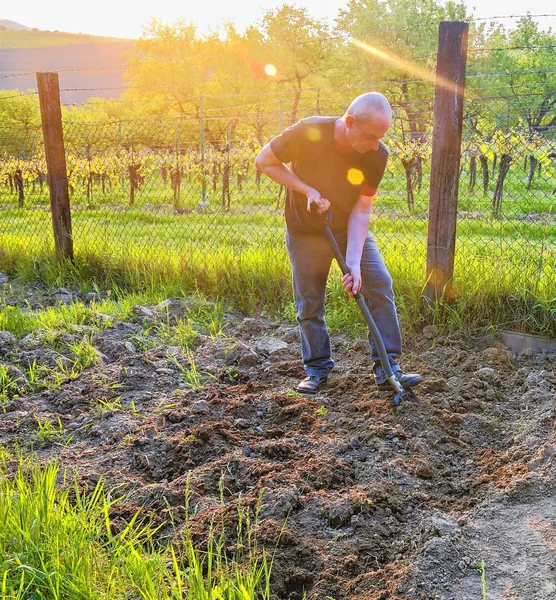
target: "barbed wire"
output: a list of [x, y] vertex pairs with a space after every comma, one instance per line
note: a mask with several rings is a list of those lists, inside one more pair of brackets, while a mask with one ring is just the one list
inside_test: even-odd
[[99, 91], [128, 90], [133, 88], [128, 88], [124, 86], [120, 86], [116, 87], [109, 87], [87, 88], [66, 88], [60, 89], [60, 92], [66, 92], [87, 91]]
[[[25, 128], [25, 133], [37, 133], [42, 131], [42, 125], [39, 123], [18, 123], [18, 128]], [[4, 123], [0, 123], [0, 129], [7, 129], [11, 130], [15, 129], [15, 124]], [[18, 130], [17, 134], [13, 134], [13, 138], [18, 137], [21, 135]], [[7, 135], [3, 134], [2, 139]]]
[[[254, 110], [239, 111], [240, 108], [253, 109], [252, 105], [236, 105], [233, 112], [227, 112], [218, 108], [205, 112], [203, 120], [209, 119], [225, 121], [232, 121], [247, 115], [262, 119], [268, 116], [278, 119], [282, 118], [287, 120], [292, 113], [292, 106], [281, 106], [277, 103], [260, 105]], [[500, 103], [504, 102], [510, 110], [539, 110], [540, 106], [538, 102], [531, 101], [531, 98], [546, 98], [547, 94], [540, 93], [530, 94], [526, 97], [502, 95], [492, 95], [486, 96], [470, 90], [465, 97], [465, 103], [470, 108], [479, 103], [483, 106], [488, 107], [492, 105], [500, 110]], [[307, 99], [297, 107], [296, 113], [300, 119], [308, 113], [335, 116], [344, 113], [348, 103], [335, 103], [325, 102], [320, 105], [316, 104], [314, 99]], [[433, 98], [418, 101], [402, 102], [391, 101], [392, 108], [399, 118], [408, 109], [421, 116], [426, 113], [432, 113], [434, 102]], [[145, 116], [133, 116], [127, 120], [139, 122], [150, 119], [187, 119], [198, 123], [201, 119], [200, 115], [187, 112], [169, 117], [168, 117], [165, 109]], [[84, 123], [95, 126], [99, 123], [114, 123], [114, 118], [108, 121], [102, 120], [92, 122], [88, 120]], [[71, 122], [71, 117], [64, 121]]]
[[549, 73], [556, 73], [556, 69], [538, 69], [534, 70], [510, 71], [504, 71], [481, 73], [467, 73], [466, 76], [467, 78], [474, 77], [487, 77], [503, 75], [511, 76], [516, 75], [544, 74]]
[[[470, 53], [490, 52], [520, 50], [555, 49], [556, 45], [552, 44], [535, 44], [531, 45], [524, 45], [502, 46], [491, 48], [485, 46], [476, 48], [472, 47], [468, 48]], [[56, 73], [87, 72], [129, 68], [129, 64], [114, 64], [95, 67], [91, 66], [62, 69], [56, 69]], [[185, 57], [178, 60], [172, 59], [169, 62], [173, 64], [184, 62], [214, 59], [226, 57], [228, 55], [222, 54], [205, 56]], [[405, 60], [416, 60], [426, 58], [432, 58], [436, 56], [436, 49], [429, 52], [416, 54], [407, 54], [400, 57]], [[26, 72], [10, 73], [5, 75], [1, 75], [0, 79], [16, 78], [35, 74], [37, 71], [24, 71]], [[115, 89], [126, 89], [124, 88], [84, 88], [79, 91], [89, 91]], [[336, 67], [331, 67], [326, 71], [340, 70], [346, 67], [341, 65]], [[334, 36], [328, 39], [337, 39], [346, 36]], [[166, 62], [155, 56], [154, 60], [161, 62]], [[171, 86], [175, 84], [162, 84]]]
[[[237, 94], [215, 94], [180, 97], [167, 97], [163, 99], [167, 102], [176, 103], [199, 102], [203, 99], [242, 98], [246, 97], [259, 98], [266, 98], [270, 96], [277, 96], [276, 92], [264, 92], [250, 93], [246, 92]], [[370, 86], [362, 84], [348, 84], [350, 85], [321, 88], [307, 88], [300, 91], [306, 95], [300, 99], [304, 101], [312, 100], [317, 101], [319, 97], [307, 97], [306, 93], [327, 94], [340, 91], [357, 90], [367, 90]], [[469, 79], [478, 79], [496, 76], [516, 75], [542, 73], [556, 73], [556, 70], [548, 69], [539, 71], [522, 71], [513, 73], [507, 72], [485, 73], [468, 73]], [[431, 89], [425, 92], [411, 91], [410, 103], [419, 99], [432, 97], [434, 91], [431, 84]], [[60, 90], [61, 92], [90, 91], [100, 91], [108, 89], [123, 89], [130, 92], [133, 88], [76, 88]], [[140, 104], [152, 101], [152, 98], [143, 98], [139, 99], [126, 100], [124, 104]], [[216, 107], [206, 107], [204, 111], [226, 110], [233, 109], [236, 105]], [[289, 91], [281, 100], [292, 100], [295, 95], [295, 91]], [[67, 106], [80, 106], [80, 103], [63, 103]], [[409, 81], [394, 81], [391, 83], [402, 84]], [[242, 103], [239, 107], [251, 105], [253, 103]], [[372, 85], [376, 86], [387, 82], [376, 82]], [[320, 96], [320, 101], [325, 102], [327, 98]], [[102, 104], [106, 99], [95, 99]], [[504, 87], [490, 89], [494, 90], [499, 89], [505, 90]], [[412, 84], [421, 80], [411, 80]]]
[[4, 79], [11, 78], [20, 77], [30, 75], [32, 75], [36, 73], [36, 71], [29, 71], [27, 72], [19, 72], [14, 74], [4, 75], [0, 76], [0, 79]]
[[[202, 121], [220, 121], [229, 122], [241, 119], [254, 118], [257, 122], [266, 119], [279, 121], [281, 116], [286, 122], [291, 114], [291, 107], [286, 107], [280, 112], [278, 104], [261, 106], [256, 110], [237, 110], [241, 105], [236, 106], [233, 113], [224, 113], [214, 108], [214, 114], [195, 115], [190, 113], [169, 117], [163, 114], [112, 120], [108, 122], [104, 121], [78, 121], [67, 119], [63, 122], [70, 124], [79, 123], [84, 126], [98, 127], [99, 123], [109, 125], [121, 122], [147, 123], [154, 118], [166, 122], [189, 122], [198, 124]], [[518, 97], [498, 96], [485, 96], [468, 94], [465, 98], [465, 103], [468, 110], [476, 110], [476, 103], [479, 103], [483, 113], [498, 111], [501, 116], [501, 101], [509, 110], [516, 111], [539, 110], [539, 104]], [[431, 116], [434, 104], [432, 97], [431, 99], [418, 102], [411, 102], [406, 106], [392, 102], [392, 106], [395, 116], [398, 120], [411, 122], [410, 118], [405, 115], [406, 108], [411, 110], [419, 120], [427, 115]], [[327, 104], [320, 107], [320, 114], [328, 115], [335, 114], [343, 114], [347, 104]], [[313, 115], [317, 114], [317, 107], [312, 103], [306, 103], [297, 107], [296, 118], [302, 118], [309, 113]], [[546, 96], [543, 94], [530, 94], [531, 97]], [[243, 107], [249, 109], [250, 104]]]
[[[491, 48], [487, 47], [469, 48], [469, 52], [490, 52], [506, 50], [523, 50], [552, 49], [556, 48], [556, 45], [550, 44], [546, 45], [540, 44], [533, 45], [509, 46], [503, 46]], [[124, 69], [130, 66], [127, 64], [116, 64], [112, 65], [79, 67], [64, 69], [57, 69], [52, 72], [62, 73], [100, 71], [107, 70]], [[224, 54], [206, 56], [184, 57], [177, 60], [164, 61], [159, 57], [147, 57], [162, 63], [166, 62], [173, 64], [184, 62], [207, 60], [228, 57]], [[414, 60], [422, 58], [430, 58], [436, 56], [436, 49], [429, 52], [416, 54], [407, 54], [400, 57], [406, 60]], [[19, 72], [0, 75], [0, 79], [16, 78], [36, 74], [36, 70]], [[346, 68], [343, 66], [329, 68], [328, 71]], [[336, 36], [328, 39], [337, 39], [343, 36]]]
[[[121, 69], [129, 68], [129, 64], [117, 64], [119, 65], [92, 66], [63, 69], [56, 69], [51, 72], [61, 73], [84, 72], [108, 70]], [[491, 48], [486, 47], [478, 48], [470, 48], [470, 51], [476, 52], [524, 49], [532, 49], [555, 48], [555, 45], [533, 45], [529, 46], [514, 46]], [[30, 75], [34, 75], [40, 71], [32, 70], [31, 71], [19, 72], [0, 75], [0, 80], [3, 79], [22, 77]], [[188, 62], [190, 61], [225, 57], [227, 55], [214, 55], [207, 57], [188, 57], [171, 61], [173, 64], [181, 62]], [[410, 54], [400, 57], [406, 60], [411, 60], [436, 56], [436, 50], [426, 53], [422, 53], [415, 55]], [[346, 68], [343, 66], [329, 68], [329, 71]], [[160, 58], [156, 58], [156, 61], [163, 62]]]
[[525, 15], [521, 14], [522, 15], [507, 15], [486, 17], [469, 18], [465, 20], [472, 22], [477, 21], [496, 20], [507, 19], [524, 18], [529, 17], [533, 18], [550, 17], [556, 17], [556, 14], [538, 14], [534, 15], [526, 14]]
[[[296, 90], [277, 90], [265, 92], [247, 92], [236, 94], [223, 93], [221, 94], [204, 94], [179, 98], [170, 98], [174, 101], [184, 102], [198, 100], [201, 98], [207, 99], [249, 97], [259, 97], [276, 96], [281, 93], [285, 95], [287, 94], [291, 95], [296, 93]], [[325, 88], [304, 88], [300, 92], [318, 92], [344, 90], [362, 88], [369, 88], [362, 84], [349, 84], [341, 86], [333, 86]], [[135, 87], [110, 87], [108, 88], [66, 88], [60, 89], [60, 92], [94, 91], [117, 90], [131, 91], [142, 89]], [[398, 84], [420, 82], [421, 80], [415, 79], [413, 80], [392, 80], [388, 81], [374, 82], [374, 85], [379, 85], [385, 83], [390, 83], [394, 82]]]
[[[57, 69], [54, 71], [49, 72], [63, 73], [74, 72], [79, 72], [96, 71], [103, 70], [118, 69], [127, 67], [127, 65], [122, 64], [120, 65], [109, 65], [96, 67], [92, 66], [84, 67], [80, 67], [68, 69]], [[13, 74], [3, 75], [0, 76], [0, 79], [4, 79], [11, 78], [20, 77], [28, 75], [32, 75], [42, 71], [33, 70], [35, 71], [19, 72]]]
[[[172, 105], [189, 102], [199, 103], [201, 98], [214, 99], [230, 98], [235, 99], [253, 98], [252, 102], [242, 101], [228, 106], [204, 107], [205, 119], [221, 120], [226, 119], [230, 120], [256, 116], [259, 120], [267, 117], [274, 118], [280, 114], [287, 119], [292, 110], [291, 106], [285, 105], [280, 108], [279, 101], [291, 102], [295, 96], [295, 90], [283, 90], [268, 92], [248, 92], [237, 94], [211, 94], [200, 96], [176, 97], [165, 98], [164, 101]], [[344, 85], [303, 89], [297, 115], [309, 110], [314, 113], [320, 110], [330, 111], [336, 108], [344, 110], [347, 104], [340, 101], [333, 105], [327, 95], [350, 90], [365, 90], [369, 87], [362, 83]], [[522, 92], [518, 95], [509, 95], [507, 88], [502, 86], [490, 87], [488, 97], [471, 87], [466, 94], [466, 103], [505, 100], [515, 108], [539, 110], [538, 104], [528, 104], [524, 98], [545, 97], [552, 93], [549, 89], [542, 92]], [[419, 92], [412, 91], [410, 100], [406, 102], [395, 98], [391, 100], [393, 106], [401, 110], [408, 108], [415, 111], [422, 110], [430, 111], [432, 106], [432, 84], [430, 89]], [[506, 71], [483, 73], [468, 73], [467, 77], [471, 80], [499, 76], [520, 75], [544, 73], [556, 73], [556, 69], [538, 69], [534, 70], [510, 72]], [[139, 88], [117, 87], [107, 88], [64, 88], [61, 92], [119, 90], [129, 91]], [[392, 83], [399, 85], [406, 83], [421, 82], [421, 80], [411, 79], [399, 80], [393, 79], [374, 83], [378, 85]], [[0, 100], [8, 100], [21, 97], [38, 95], [35, 90], [31, 92], [0, 96]], [[126, 105], [139, 105], [152, 101], [151, 97], [124, 101]], [[62, 103], [66, 107], [82, 106], [82, 103]], [[275, 98], [275, 102], [261, 101], [262, 97], [267, 99], [271, 96]], [[191, 115], [191, 121], [199, 120], [199, 115]], [[96, 99], [100, 104], [108, 101], [104, 99]], [[494, 93], [498, 91], [502, 91], [498, 96]], [[241, 112], [237, 109], [248, 109]]]
[[33, 92], [21, 93], [16, 94], [9, 96], [1, 96], [0, 94], [0, 101], [4, 101], [10, 99], [18, 97], [34, 95], [38, 95], [36, 91], [31, 91]]
[[556, 48], [556, 44], [551, 44], [545, 45], [539, 44], [537, 45], [509, 46], [505, 46], [490, 48], [486, 47], [478, 48], [469, 47], [469, 52], [492, 52], [514, 50], [531, 50], [548, 49], [552, 49]]
[[[172, 103], [200, 102], [201, 98], [208, 99], [237, 98], [253, 97], [253, 102], [244, 102], [227, 106], [213, 107], [206, 107], [205, 112], [227, 111], [236, 108], [250, 107], [255, 103], [261, 106], [266, 106], [257, 101], [258, 98], [266, 98], [278, 95], [274, 92], [248, 92], [236, 94], [215, 94], [180, 97], [168, 97], [163, 100]], [[329, 103], [325, 95], [350, 90], [363, 90], [368, 89], [369, 85], [359, 84], [350, 84], [342, 86], [332, 86], [324, 88], [307, 88], [300, 91], [303, 95], [300, 101], [306, 102], [311, 101]], [[468, 73], [467, 77], [472, 80], [497, 76], [524, 75], [542, 73], [556, 73], [555, 69], [535, 70], [511, 72], [506, 71], [483, 73]], [[107, 88], [66, 88], [59, 91], [64, 92], [118, 90], [129, 91], [137, 88], [113, 87]], [[415, 102], [422, 98], [431, 99], [433, 90], [429, 90], [418, 92], [412, 90], [410, 102]], [[0, 96], [0, 100], [5, 100], [27, 96], [37, 96], [36, 90], [31, 92], [14, 94], [7, 96]], [[140, 104], [153, 101], [150, 97], [125, 101], [125, 105], [134, 104]], [[295, 90], [282, 91], [283, 96], [281, 99], [285, 101], [292, 100], [295, 96]], [[404, 83], [414, 82], [420, 80], [393, 80], [389, 82], [375, 82], [375, 86], [386, 83], [394, 83], [400, 85]], [[529, 96], [545, 95], [546, 92], [525, 92], [521, 95]], [[505, 87], [501, 86], [497, 88], [490, 88], [490, 97], [496, 97], [491, 93], [499, 89], [507, 92]], [[69, 103], [63, 103], [64, 106], [81, 106], [83, 103]], [[108, 99], [94, 99], [100, 103], [106, 103]], [[316, 94], [308, 97], [307, 94]]]

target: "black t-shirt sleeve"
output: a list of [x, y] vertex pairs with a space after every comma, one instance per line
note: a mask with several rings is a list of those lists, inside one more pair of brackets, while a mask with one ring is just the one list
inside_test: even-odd
[[364, 175], [365, 175], [364, 187], [368, 194], [372, 189], [372, 193], [376, 193], [385, 172], [389, 154], [388, 150], [383, 146], [381, 145], [376, 156], [373, 159], [372, 163], [366, 166]]
[[270, 148], [277, 159], [284, 163], [289, 163], [300, 155], [304, 128], [302, 120], [284, 130], [277, 136], [270, 141]]

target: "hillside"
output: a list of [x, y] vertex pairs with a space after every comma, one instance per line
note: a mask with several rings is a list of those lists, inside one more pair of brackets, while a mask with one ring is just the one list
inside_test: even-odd
[[11, 49], [17, 49], [40, 48], [56, 46], [78, 45], [85, 44], [114, 42], [123, 43], [132, 41], [119, 38], [97, 36], [86, 34], [75, 34], [56, 31], [14, 30], [1, 30], [1, 23], [5, 21], [0, 21], [0, 50]]
[[15, 30], [19, 31], [24, 30], [31, 30], [31, 28], [11, 20], [5, 19], [0, 19], [0, 30]]
[[81, 103], [92, 97], [118, 98], [122, 89], [97, 89], [101, 88], [120, 88], [124, 86], [123, 74], [125, 70], [125, 60], [124, 55], [134, 49], [134, 41], [121, 39], [52, 31], [0, 30], [0, 90], [25, 90], [36, 89], [36, 71], [60, 71], [60, 89], [68, 88], [80, 91], [62, 92], [62, 103]]

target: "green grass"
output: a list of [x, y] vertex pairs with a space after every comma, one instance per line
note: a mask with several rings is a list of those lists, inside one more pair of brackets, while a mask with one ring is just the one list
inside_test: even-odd
[[[18, 306], [5, 306], [0, 309], [0, 330], [8, 331], [19, 337], [42, 329], [57, 332], [69, 331], [71, 325], [82, 325], [95, 326], [100, 328], [106, 325], [98, 316], [98, 311], [88, 307], [81, 303], [77, 302], [69, 305], [61, 304], [36, 312], [23, 309]], [[76, 347], [77, 352], [90, 353], [90, 348], [84, 341], [82, 345]], [[106, 308], [110, 308], [109, 301]]]
[[[120, 300], [130, 308], [129, 294], [165, 297], [197, 292], [236, 307], [248, 314], [263, 312], [276, 316], [286, 314], [292, 318], [289, 262], [285, 248], [283, 218], [278, 211], [267, 208], [251, 214], [239, 207], [239, 212], [189, 213], [174, 216], [169, 207], [120, 211], [93, 209], [72, 212], [76, 266], [56, 266], [51, 262], [52, 250], [50, 215], [44, 210], [14, 209], [1, 213], [0, 223], [0, 267], [27, 280], [40, 279], [52, 285], [71, 284], [83, 289], [113, 289]], [[551, 221], [487, 218], [460, 220], [457, 231], [453, 304], [436, 307], [426, 318], [422, 313], [422, 296], [425, 280], [428, 223], [424, 215], [396, 215], [379, 202], [373, 216], [372, 229], [394, 280], [401, 319], [405, 327], [417, 327], [431, 320], [452, 327], [506, 326], [535, 333], [556, 334], [556, 228]], [[356, 309], [347, 303], [337, 277], [331, 279], [328, 297], [328, 321], [333, 329], [358, 328], [360, 321]], [[180, 334], [185, 340], [190, 333], [185, 322]], [[82, 318], [95, 318], [83, 308], [75, 308], [83, 313]], [[17, 315], [23, 329], [27, 316]]]
[[55, 422], [47, 420], [42, 421], [39, 417], [35, 416], [35, 420], [38, 428], [32, 433], [30, 440], [31, 445], [42, 446], [49, 446], [55, 443], [58, 443], [64, 445], [68, 445], [72, 439], [72, 435], [64, 429], [64, 427], [59, 416]]
[[476, 567], [479, 572], [481, 576], [482, 600], [487, 600], [487, 593], [486, 572], [485, 565], [483, 560], [480, 560], [476, 565]]
[[[57, 340], [60, 333], [69, 332], [76, 326], [87, 326], [100, 331], [111, 326], [111, 317], [124, 320], [134, 318], [132, 308], [137, 305], [156, 305], [169, 296], [169, 290], [165, 287], [140, 294], [127, 293], [115, 286], [113, 296], [86, 306], [81, 302], [75, 302], [69, 305], [60, 302], [54, 306], [34, 311], [16, 306], [4, 306], [0, 308], [0, 330], [9, 332], [20, 338], [30, 333], [40, 333], [42, 341], [53, 347], [57, 347]], [[171, 322], [168, 309], [160, 308], [160, 321], [154, 326], [147, 328], [147, 332], [168, 345], [181, 345], [187, 348], [198, 334], [217, 336], [221, 334], [225, 324], [224, 304], [210, 302], [205, 298], [196, 294], [187, 298], [183, 316]], [[90, 337], [85, 336], [79, 341], [69, 344], [63, 344], [64, 349], [68, 350], [86, 367], [95, 362], [96, 358]], [[173, 295], [183, 295], [176, 289], [172, 289]], [[56, 271], [57, 265], [44, 265]], [[76, 276], [73, 270], [70, 275]]]
[[[183, 533], [175, 533], [171, 542], [162, 542], [159, 533], [161, 528], [137, 513], [126, 523], [114, 523], [110, 515], [115, 505], [124, 501], [105, 489], [101, 479], [90, 493], [85, 493], [55, 462], [41, 468], [37, 463], [20, 457], [16, 460], [0, 447], [0, 557], [0, 597], [6, 600], [28, 600], [32, 598], [47, 600], [85, 599], [90, 600], [201, 600], [268, 600], [270, 596], [270, 575], [272, 563], [267, 552], [258, 545], [255, 533], [260, 505], [251, 510], [238, 503], [238, 523], [231, 549], [223, 523], [212, 523], [202, 547], [193, 542], [189, 524], [194, 517], [188, 510]], [[189, 485], [184, 493], [185, 506], [189, 507]]]
[[[33, 311], [16, 306], [5, 306], [0, 308], [0, 330], [7, 331], [20, 338], [33, 332], [40, 340], [42, 345], [51, 348], [62, 355], [55, 359], [55, 365], [38, 364], [34, 361], [19, 373], [10, 371], [6, 365], [0, 363], [0, 407], [20, 394], [20, 389], [28, 388], [33, 392], [43, 389], [57, 389], [65, 382], [76, 379], [83, 371], [99, 362], [99, 354], [92, 344], [92, 333], [112, 326], [112, 319], [135, 320], [139, 318], [132, 312], [135, 305], [156, 305], [169, 296], [183, 295], [183, 290], [167, 290], [163, 287], [141, 295], [128, 293], [115, 287], [114, 297], [86, 306], [81, 302], [76, 302], [68, 306], [62, 303], [45, 309]], [[222, 335], [226, 322], [223, 303], [210, 302], [198, 293], [184, 299], [184, 315], [171, 321], [169, 313], [160, 308], [156, 324], [145, 324], [144, 333], [132, 335], [129, 339], [140, 352], [161, 344], [181, 347], [182, 351], [179, 356], [169, 355], [169, 359], [176, 363], [185, 382], [191, 388], [202, 388], [207, 375], [198, 371], [191, 350], [200, 334], [214, 337]], [[79, 326], [86, 326], [93, 329], [72, 342], [62, 341], [61, 334], [70, 333], [75, 336]]]
[[20, 386], [23, 382], [21, 376], [15, 374], [9, 370], [7, 364], [0, 364], [0, 408], [6, 403], [15, 395], [19, 393]]

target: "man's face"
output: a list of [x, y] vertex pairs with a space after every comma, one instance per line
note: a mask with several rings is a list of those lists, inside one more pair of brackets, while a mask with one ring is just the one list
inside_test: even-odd
[[385, 135], [391, 124], [391, 118], [387, 115], [377, 113], [369, 120], [363, 121], [351, 115], [346, 116], [347, 135], [346, 136], [348, 141], [354, 150], [360, 153], [378, 150], [380, 141]]

